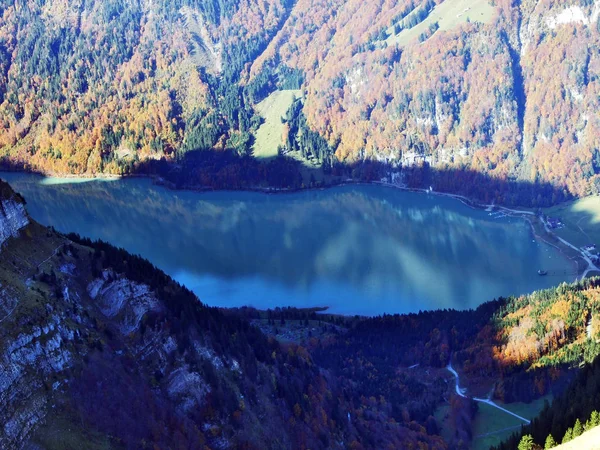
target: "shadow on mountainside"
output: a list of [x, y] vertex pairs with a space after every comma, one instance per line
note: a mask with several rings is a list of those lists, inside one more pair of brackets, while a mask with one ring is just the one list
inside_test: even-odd
[[338, 162], [329, 167], [315, 169], [304, 166], [300, 161], [281, 156], [262, 163], [251, 156], [239, 156], [231, 151], [201, 150], [188, 152], [176, 164], [161, 160], [146, 161], [136, 166], [132, 173], [159, 176], [168, 185], [177, 189], [245, 189], [268, 188], [293, 190], [326, 187], [352, 182], [372, 182], [391, 181], [391, 174], [398, 174], [402, 186], [413, 189], [427, 189], [431, 187], [434, 191], [462, 195], [480, 203], [488, 204], [495, 203], [507, 206], [546, 207], [573, 198], [563, 186], [555, 186], [549, 183], [502, 179], [469, 169], [451, 168], [434, 168], [426, 164], [411, 167], [399, 168], [377, 161], [364, 161], [347, 164]]
[[[556, 186], [546, 182], [535, 182], [497, 178], [474, 170], [458, 168], [435, 168], [425, 164], [401, 168], [377, 161], [365, 161], [350, 163], [337, 162], [322, 168], [307, 167], [301, 162], [292, 158], [281, 156], [264, 161], [258, 160], [251, 156], [242, 156], [230, 150], [196, 150], [187, 152], [176, 161], [161, 159], [130, 163], [124, 167], [123, 174], [131, 176], [154, 176], [159, 183], [175, 189], [220, 190], [299, 190], [307, 188], [321, 188], [355, 182], [391, 182], [394, 173], [394, 184], [412, 189], [432, 189], [437, 192], [450, 193], [464, 196], [478, 203], [528, 207], [546, 207], [574, 198], [563, 186]], [[0, 170], [17, 171], [25, 170], [23, 163], [0, 159]]]

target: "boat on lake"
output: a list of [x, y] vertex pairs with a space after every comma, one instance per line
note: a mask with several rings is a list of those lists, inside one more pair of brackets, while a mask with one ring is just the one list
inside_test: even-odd
[[545, 270], [540, 269], [537, 273], [539, 274], [537, 275], [544, 276], [548, 274], [549, 273]]

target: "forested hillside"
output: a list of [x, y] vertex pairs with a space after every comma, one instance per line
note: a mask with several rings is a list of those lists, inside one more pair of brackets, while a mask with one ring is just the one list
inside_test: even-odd
[[230, 147], [245, 153], [249, 145], [249, 131], [252, 112], [246, 104], [238, 83], [245, 64], [258, 56], [277, 29], [289, 6], [281, 2], [248, 2], [242, 6], [234, 1], [195, 0], [144, 2], [120, 0], [67, 2], [54, 0], [38, 2], [2, 1], [0, 27], [0, 114], [2, 118], [0, 144], [11, 160], [40, 170], [76, 174], [103, 172], [120, 173], [130, 169], [133, 162], [146, 159], [174, 158], [177, 151]]
[[[148, 170], [141, 162], [164, 159], [179, 167], [191, 150], [230, 150], [241, 156], [251, 153], [261, 119], [254, 106], [277, 89], [302, 89], [304, 102], [291, 106], [281, 141], [283, 153], [293, 150], [328, 170], [337, 164], [351, 165], [370, 160], [383, 164], [389, 174], [399, 168], [432, 166], [440, 175], [429, 180], [439, 190], [461, 191], [462, 183], [443, 175], [448, 170], [485, 175], [479, 196], [509, 202], [525, 201], [505, 198], [502, 189], [490, 184], [511, 181], [553, 186], [527, 199], [533, 206], [598, 192], [600, 183], [600, 54], [599, 0], [540, 1], [480, 0], [379, 0], [366, 3], [356, 0], [184, 0], [147, 3], [133, 0], [13, 2], [0, 1], [0, 157], [6, 166], [59, 174], [127, 173]], [[206, 171], [198, 173], [196, 161], [191, 169], [182, 171], [183, 185], [217, 185]], [[234, 162], [228, 178], [245, 178], [246, 163]], [[341, 172], [344, 177], [363, 178], [365, 172]], [[293, 178], [280, 184], [293, 187], [302, 185]], [[268, 175], [259, 183], [270, 184]]]
[[[581, 367], [587, 366], [600, 352], [600, 279], [592, 279], [524, 296], [487, 302], [471, 312], [447, 310], [369, 318], [334, 316], [290, 310], [266, 313], [266, 324], [256, 327], [257, 311], [213, 309], [146, 261], [101, 242], [92, 242], [75, 235], [64, 236], [29, 219], [21, 197], [0, 181], [0, 419], [0, 445], [17, 449], [29, 442], [46, 448], [80, 448], [83, 441], [91, 448], [203, 448], [383, 448], [466, 449], [474, 437], [473, 423], [480, 413], [472, 397], [486, 395], [510, 409], [513, 402], [529, 402], [551, 393], [559, 397]], [[587, 402], [576, 400], [567, 421], [552, 425], [560, 433], [597, 407], [592, 396]], [[296, 340], [292, 333], [280, 334], [295, 319], [306, 339]], [[459, 396], [449, 362], [453, 365], [468, 396]], [[548, 431], [549, 424], [534, 421], [535, 439]], [[577, 382], [597, 369], [598, 363], [581, 372]], [[568, 402], [575, 397], [566, 396], [556, 401]], [[585, 390], [576, 387], [578, 399]], [[592, 382], [585, 389], [596, 389]]]
[[[473, 422], [478, 410], [475, 403], [454, 394], [453, 385], [448, 383], [448, 361], [463, 375], [462, 384], [473, 397], [488, 397], [509, 405], [515, 402], [529, 402], [550, 394], [557, 396], [569, 385], [578, 367], [585, 367], [595, 360], [595, 367], [582, 373], [568, 392], [578, 391], [577, 397], [567, 394], [557, 400], [556, 411], [569, 411], [569, 417], [557, 424], [545, 419], [548, 407], [531, 427], [543, 425], [536, 437], [558, 426], [561, 438], [567, 427], [597, 407], [598, 393], [596, 383], [588, 380], [589, 401], [579, 402], [586, 377], [595, 377], [600, 351], [599, 303], [600, 279], [592, 279], [524, 296], [488, 302], [473, 311], [436, 311], [405, 315], [390, 315], [359, 321], [344, 335], [319, 341], [314, 352], [316, 362], [339, 377], [339, 382], [355, 395], [355, 402], [367, 406], [373, 398], [386, 403], [394, 420], [419, 423], [430, 433], [439, 434], [441, 428], [450, 429], [444, 433], [451, 448], [466, 448], [473, 437]], [[451, 412], [447, 422], [434, 420], [435, 411], [442, 404], [448, 404]]]
[[[311, 127], [320, 132], [335, 149], [338, 160], [347, 161], [369, 158], [407, 165], [427, 163], [437, 167], [465, 167], [503, 179], [517, 178], [531, 182], [545, 182], [566, 187], [571, 194], [581, 195], [598, 190], [600, 122], [594, 111], [598, 109], [600, 59], [598, 54], [600, 1], [493, 1], [491, 11], [481, 7], [482, 2], [451, 2], [377, 1], [365, 5], [359, 1], [305, 1], [297, 2], [288, 21], [258, 61], [253, 64], [252, 73], [258, 73], [272, 61], [280, 60], [305, 72], [307, 93], [304, 112]], [[424, 33], [431, 37], [406, 38], [406, 29], [439, 9], [446, 13]], [[451, 4], [460, 4], [464, 9], [450, 9]]]

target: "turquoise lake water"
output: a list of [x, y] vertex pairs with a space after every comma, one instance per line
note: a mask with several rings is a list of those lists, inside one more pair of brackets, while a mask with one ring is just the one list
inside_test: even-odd
[[[494, 218], [486, 211], [473, 209], [452, 198], [403, 191], [382, 186], [368, 185], [345, 186], [326, 190], [272, 195], [250, 192], [209, 192], [171, 191], [140, 178], [105, 181], [74, 182], [18, 173], [0, 173], [27, 201], [27, 209], [35, 220], [64, 232], [75, 232], [94, 239], [99, 238], [143, 256], [194, 291], [204, 303], [217, 306], [251, 305], [260, 308], [283, 306], [328, 306], [333, 313], [375, 315], [385, 313], [403, 313], [442, 308], [468, 309], [496, 297], [525, 293], [574, 279], [574, 267], [553, 248], [535, 240], [526, 221], [515, 218]], [[549, 270], [548, 277], [537, 276], [537, 269]]]

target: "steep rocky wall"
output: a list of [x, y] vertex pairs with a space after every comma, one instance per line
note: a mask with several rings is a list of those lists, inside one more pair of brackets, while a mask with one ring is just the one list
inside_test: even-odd
[[[6, 341], [0, 357], [0, 422], [3, 426], [0, 430], [0, 448], [19, 448], [39, 422], [43, 420], [47, 412], [47, 405], [52, 392], [57, 390], [63, 383], [62, 371], [71, 365], [72, 354], [67, 343], [75, 338], [75, 332], [65, 325], [63, 314], [53, 314], [43, 326], [35, 326], [30, 333], [20, 333], [13, 341]], [[51, 385], [43, 380], [55, 380]]]
[[[164, 304], [149, 286], [117, 275], [112, 270], [105, 270], [99, 278], [88, 279], [89, 261], [78, 259], [69, 249], [60, 254], [56, 254], [37, 271], [30, 273], [15, 270], [15, 276], [0, 286], [0, 388], [0, 448], [24, 448], [39, 428], [47, 425], [49, 411], [57, 409], [71, 398], [69, 387], [74, 380], [72, 375], [86, 365], [82, 358], [100, 347], [114, 359], [134, 357], [139, 363], [138, 381], [143, 383], [159, 370], [164, 376], [167, 399], [174, 408], [185, 412], [197, 409], [211, 390], [200, 374], [175, 355], [179, 342], [163, 328], [149, 329], [142, 336], [132, 337], [138, 331], [142, 317], [148, 313], [165, 312]], [[3, 202], [0, 217], [5, 240], [14, 235], [29, 222], [22, 205], [17, 199]], [[225, 365], [235, 371], [236, 363], [223, 360], [216, 355], [213, 349], [194, 341], [198, 362], [205, 358], [217, 369], [222, 369]], [[99, 323], [101, 330], [113, 330], [107, 334], [98, 330]], [[46, 254], [38, 256], [44, 261]]]
[[0, 200], [0, 246], [11, 237], [17, 236], [19, 230], [29, 224], [29, 220], [24, 205], [15, 198]]

